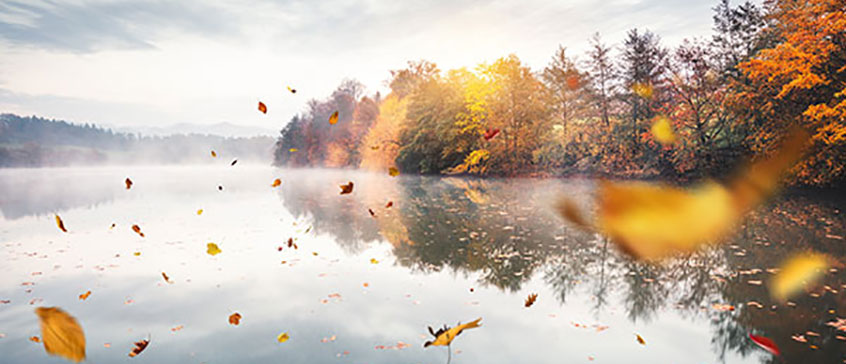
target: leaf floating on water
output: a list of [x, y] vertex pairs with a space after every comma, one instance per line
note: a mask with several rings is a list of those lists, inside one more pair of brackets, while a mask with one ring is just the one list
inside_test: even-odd
[[85, 300], [90, 296], [92, 292], [90, 290], [84, 293], [79, 295], [79, 300]]
[[125, 185], [127, 190], [129, 190], [133, 184], [133, 183], [130, 178], [127, 177], [125, 180]]
[[336, 111], [330, 116], [329, 120], [328, 120], [330, 125], [333, 125], [337, 123], [339, 118], [339, 113], [340, 112]]
[[164, 272], [161, 273], [161, 274], [163, 278], [167, 283], [171, 284], [173, 283], [170, 279], [168, 275]]
[[385, 204], [385, 208], [389, 208], [393, 206], [393, 202], [392, 201], [388, 201], [386, 205]]
[[277, 187], [281, 185], [281, 179], [278, 179], [278, 178], [274, 180], [271, 186], [272, 187]]
[[221, 185], [219, 185], [218, 188], [219, 191], [222, 191], [223, 190], [223, 186]]
[[40, 343], [41, 341], [41, 339], [37, 336], [32, 336], [28, 339], [31, 341], [36, 343]]
[[212, 242], [211, 242], [207, 244], [207, 254], [214, 256], [222, 252], [222, 251], [218, 246], [218, 245]]
[[283, 343], [289, 340], [290, 338], [290, 337], [287, 332], [282, 332], [284, 333], [280, 333], [277, 337], [277, 341], [280, 343]]
[[733, 311], [735, 310], [735, 306], [727, 304], [723, 304], [716, 303], [712, 304], [712, 308], [718, 311], [724, 311], [722, 312], [729, 311]]
[[114, 223], [112, 223], [110, 227], [110, 230], [116, 227], [116, 224]]
[[373, 258], [371, 258], [370, 261], [371, 264], [377, 264], [380, 262], [377, 259]]
[[145, 237], [144, 233], [143, 233], [138, 225], [132, 225], [132, 230], [142, 237]]
[[181, 331], [184, 327], [184, 325], [179, 325], [177, 326], [176, 326], [172, 328], [171, 329], [172, 333], [173, 332]]
[[65, 227], [62, 219], [56, 213], [55, 218], [55, 220], [57, 225], [60, 230], [66, 233], [67, 233], [67, 231]]
[[[774, 156], [752, 165], [730, 183], [725, 185], [714, 182], [705, 182], [694, 188], [685, 189], [659, 184], [640, 182], [616, 183], [601, 181], [597, 191], [597, 220], [594, 226], [627, 253], [639, 260], [654, 260], [680, 253], [695, 251], [707, 244], [717, 242], [732, 230], [741, 218], [775, 192], [781, 175], [795, 163], [809, 138], [805, 131], [794, 128]], [[563, 211], [564, 218], [573, 218]]]
[[780, 301], [785, 301], [803, 289], [806, 284], [810, 284], [824, 275], [829, 266], [828, 258], [825, 255], [811, 252], [807, 252], [793, 255], [783, 263], [779, 271], [772, 280], [770, 290], [773, 298]]
[[492, 129], [488, 128], [485, 132], [483, 136], [486, 141], [488, 141], [496, 136], [500, 133], [500, 129], [496, 128]]
[[371, 216], [375, 218], [376, 216], [376, 214], [372, 209], [368, 208], [368, 212], [369, 212]]
[[263, 113], [266, 114], [267, 112], [267, 107], [263, 102], [259, 101], [258, 104], [258, 110]]
[[242, 315], [240, 313], [236, 312], [232, 314], [231, 314], [228, 319], [229, 324], [234, 325], [236, 326], [240, 324], [240, 320], [242, 317]]
[[215, 151], [213, 150], [211, 150], [211, 155], [212, 157], [216, 157], [217, 155]]
[[82, 329], [77, 320], [58, 307], [39, 307], [34, 311], [39, 318], [41, 330], [41, 335], [44, 345], [45, 350], [48, 354], [62, 357], [69, 360], [77, 363], [85, 359], [85, 337]]
[[400, 172], [397, 168], [393, 167], [390, 167], [388, 171], [389, 171], [389, 175], [392, 177], [395, 177], [399, 175], [400, 173]]
[[290, 148], [288, 151], [292, 153], [296, 152], [299, 150], [296, 148]]
[[770, 339], [766, 337], [754, 335], [750, 333], [749, 338], [756, 344], [765, 350], [776, 356], [780, 356], [780, 350], [776, 344]]
[[130, 357], [135, 357], [145, 350], [148, 346], [150, 342], [151, 341], [147, 339], [143, 339], [134, 343], [135, 346], [128, 355]]
[[237, 162], [238, 161], [237, 159], [233, 159], [233, 160], [230, 164], [230, 166], [234, 166]]
[[292, 93], [293, 94], [294, 94], [298, 91], [297, 90], [290, 87], [291, 86], [286, 86], [288, 91]]
[[651, 127], [651, 131], [654, 138], [661, 144], [666, 146], [675, 143], [676, 137], [672, 125], [669, 120], [665, 116], [661, 116], [656, 118]]
[[203, 209], [198, 209], [196, 213], [199, 217], [200, 214], [201, 216], [204, 211]]
[[141, 252], [137, 252], [137, 251], [132, 254], [135, 256], [140, 256], [141, 254]]
[[646, 344], [645, 340], [638, 334], [636, 334], [636, 339], [638, 343], [645, 346]]
[[446, 325], [441, 329], [436, 332], [430, 327], [428, 327], [429, 333], [436, 338], [431, 341], [426, 341], [423, 346], [425, 347], [432, 346], [449, 346], [454, 339], [466, 329], [480, 327], [481, 317], [471, 322], [464, 324], [460, 324], [453, 328], [450, 328]]
[[535, 302], [538, 296], [537, 292], [532, 294], [529, 294], [524, 303], [525, 307], [527, 308], [533, 305]]
[[353, 190], [354, 183], [351, 181], [344, 185], [340, 185], [341, 192], [339, 193], [342, 195], [346, 194], [350, 194]]

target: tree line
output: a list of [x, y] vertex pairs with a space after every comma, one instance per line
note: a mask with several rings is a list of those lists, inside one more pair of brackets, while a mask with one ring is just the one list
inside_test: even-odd
[[[590, 40], [589, 50], [579, 58], [560, 46], [543, 70], [532, 70], [514, 54], [470, 68], [441, 71], [435, 63], [424, 60], [409, 62], [407, 68], [390, 71], [389, 94], [366, 96], [362, 84], [347, 79], [327, 99], [310, 101], [305, 112], [295, 116], [282, 130], [275, 150], [276, 165], [301, 166], [355, 167], [378, 170], [396, 167], [405, 173], [435, 174], [522, 175], [577, 175], [684, 180], [729, 174], [740, 162], [767, 155], [791, 125], [801, 125], [811, 133], [813, 142], [805, 159], [795, 168], [795, 183], [810, 185], [831, 185], [843, 181], [846, 169], [846, 8], [841, 0], [766, 0], [762, 7], [749, 2], [734, 6], [722, 0], [714, 8], [712, 37], [689, 39], [672, 48], [663, 45], [659, 36], [647, 30], [631, 29], [620, 45], [606, 44], [597, 32]], [[667, 146], [657, 141], [651, 129], [657, 120], [667, 120], [677, 141]], [[339, 122], [331, 126], [326, 119], [339, 110]]]

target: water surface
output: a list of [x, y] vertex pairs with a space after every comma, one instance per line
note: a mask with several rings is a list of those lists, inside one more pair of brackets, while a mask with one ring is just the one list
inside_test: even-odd
[[[0, 170], [0, 299], [10, 303], [0, 303], [0, 363], [59, 363], [28, 337], [40, 335], [35, 306], [59, 306], [78, 318], [88, 340], [88, 362], [211, 363], [446, 363], [447, 348], [421, 346], [430, 337], [426, 329], [482, 318], [482, 327], [467, 331], [452, 342], [452, 363], [770, 363], [793, 362], [838, 363], [846, 360], [846, 333], [825, 324], [846, 315], [846, 278], [838, 268], [827, 274], [822, 285], [787, 304], [771, 301], [765, 286], [772, 276], [767, 270], [794, 251], [810, 248], [843, 258], [845, 220], [837, 205], [825, 199], [785, 195], [753, 213], [729, 244], [657, 267], [631, 262], [603, 238], [568, 227], [550, 209], [555, 197], [565, 193], [590, 208], [593, 183], [585, 180], [477, 179], [402, 176], [338, 170], [287, 170], [241, 164], [231, 167], [132, 167]], [[746, 336], [751, 332], [772, 338], [783, 350], [783, 361], [759, 349]], [[150, 337], [150, 347], [133, 360], [127, 356], [135, 341]], [[353, 194], [340, 196], [339, 184], [354, 181]], [[217, 243], [223, 252], [213, 257], [205, 252], [208, 242]], [[227, 317], [237, 311], [243, 316], [240, 326], [229, 325]], [[538, 293], [538, 301], [528, 309], [522, 303], [529, 293]], [[53, 220], [57, 212], [70, 232], [60, 232]], [[715, 310], [713, 304], [733, 304], [734, 311]], [[286, 343], [275, 342], [281, 331], [291, 335]], [[123, 187], [126, 176], [136, 182], [130, 191]], [[129, 229], [138, 223], [145, 238]], [[77, 297], [89, 290], [93, 293], [84, 302]], [[283, 181], [279, 188], [269, 186], [276, 177]], [[637, 333], [647, 341], [644, 347], [635, 340]], [[286, 247], [292, 237], [298, 249]], [[790, 339], [800, 334], [807, 342]]]

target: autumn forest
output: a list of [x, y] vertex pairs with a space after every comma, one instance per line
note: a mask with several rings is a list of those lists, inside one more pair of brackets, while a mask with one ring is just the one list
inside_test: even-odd
[[[729, 175], [738, 164], [768, 155], [790, 125], [799, 125], [812, 133], [812, 145], [805, 160], [794, 168], [794, 185], [833, 186], [846, 178], [846, 17], [842, 0], [787, 1], [767, 1], [762, 7], [749, 2], [734, 7], [724, 0], [714, 7], [712, 37], [689, 39], [674, 48], [663, 45], [659, 36], [645, 29], [631, 29], [621, 44], [607, 44], [598, 32], [590, 38], [590, 49], [584, 54], [572, 54], [562, 44], [543, 69], [529, 69], [515, 53], [471, 68], [444, 70], [427, 60], [411, 61], [405, 69], [390, 70], [389, 94], [364, 95], [364, 87], [355, 80], [344, 81], [327, 99], [309, 101], [306, 111], [292, 118], [277, 141], [274, 164], [286, 166], [356, 167], [371, 170], [386, 170], [394, 166], [404, 173], [498, 176], [594, 176], [685, 181], [708, 176]], [[655, 137], [664, 129], [672, 140], [663, 143]], [[326, 121], [337, 111], [340, 119], [333, 125]]]

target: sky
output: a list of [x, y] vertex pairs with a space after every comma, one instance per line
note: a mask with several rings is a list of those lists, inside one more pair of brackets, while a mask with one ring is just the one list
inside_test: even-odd
[[[560, 44], [578, 58], [587, 48], [589, 38], [598, 31], [608, 44], [618, 44], [630, 28], [647, 29], [659, 35], [666, 46], [676, 45], [686, 38], [711, 36], [712, 10], [718, 0], [576, 0], [562, 1], [518, 0], [479, 1], [467, 0], [390, 0], [200, 1], [0, 0], [0, 111], [102, 125], [160, 127], [179, 123], [210, 124], [225, 123], [278, 130], [295, 114], [304, 110], [308, 99], [327, 97], [344, 78], [354, 78], [365, 84], [368, 94], [387, 91], [386, 82], [392, 69], [402, 69], [408, 61], [424, 59], [435, 62], [442, 70], [475, 66], [513, 53], [536, 71], [545, 67]], [[266, 116], [256, 110], [259, 99], [269, 106]], [[287, 93], [286, 86], [296, 88], [297, 94]]]

